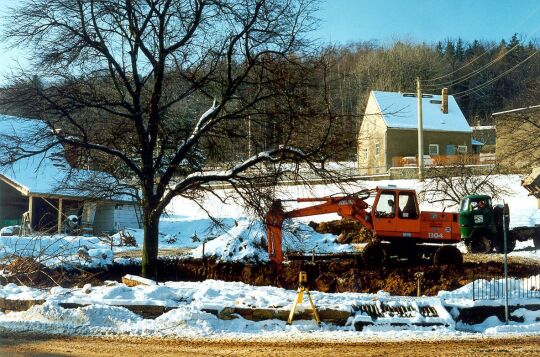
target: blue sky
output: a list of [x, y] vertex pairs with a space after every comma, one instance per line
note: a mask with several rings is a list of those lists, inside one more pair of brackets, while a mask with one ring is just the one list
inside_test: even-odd
[[[343, 44], [356, 41], [378, 40], [382, 44], [388, 44], [396, 40], [433, 43], [450, 38], [456, 39], [460, 37], [468, 41], [475, 39], [498, 41], [502, 38], [509, 39], [514, 33], [518, 33], [526, 40], [540, 37], [540, 0], [368, 0], [321, 0], [320, 9], [317, 15], [321, 20], [320, 27], [312, 34], [323, 44]], [[17, 60], [24, 64], [24, 52], [6, 49], [4, 45], [0, 52], [0, 75], [8, 75], [10, 67], [17, 66]], [[0, 0], [0, 16], [6, 15], [8, 6], [14, 3], [10, 0]]]
[[325, 43], [342, 44], [354, 41], [378, 40], [382, 43], [388, 43], [398, 39], [432, 43], [449, 38], [462, 38], [469, 41], [476, 39], [483, 40], [492, 40], [509, 39], [515, 33], [522, 34], [527, 40], [533, 37], [540, 38], [540, 0], [534, 0], [369, 0], [322, 0], [319, 13], [322, 23], [315, 35]]

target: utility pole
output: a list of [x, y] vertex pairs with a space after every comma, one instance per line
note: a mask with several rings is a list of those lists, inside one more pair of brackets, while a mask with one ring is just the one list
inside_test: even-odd
[[418, 176], [419, 180], [424, 180], [424, 160], [423, 155], [424, 157], [423, 150], [423, 129], [422, 106], [422, 95], [420, 79], [421, 78], [417, 77], [417, 88], [418, 110], [418, 158], [417, 163], [418, 161]]
[[503, 227], [504, 253], [504, 284], [505, 316], [505, 323], [508, 324], [509, 322], [509, 317], [508, 294], [508, 265], [507, 254], [508, 244], [507, 240], [508, 240], [506, 224], [507, 224], [509, 217], [509, 211], [508, 206], [503, 199]]
[[251, 137], [251, 117], [252, 116], [248, 115], [248, 158], [251, 158], [252, 154]]

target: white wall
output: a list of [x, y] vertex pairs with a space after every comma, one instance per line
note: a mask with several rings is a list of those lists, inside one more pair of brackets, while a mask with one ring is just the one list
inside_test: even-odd
[[[137, 214], [136, 210], [140, 207], [135, 205], [120, 204], [116, 204], [114, 211], [114, 223], [115, 229], [134, 228], [142, 228], [137, 218]], [[139, 221], [141, 218], [140, 211], [139, 213]]]
[[102, 232], [106, 232], [117, 231], [126, 228], [142, 228], [137, 220], [136, 209], [137, 205], [108, 203], [99, 203], [97, 207], [94, 222], [94, 231], [97, 235]]
[[109, 232], [114, 230], [114, 203], [98, 203], [96, 210], [93, 227], [94, 227], [94, 233], [99, 234], [103, 232]]

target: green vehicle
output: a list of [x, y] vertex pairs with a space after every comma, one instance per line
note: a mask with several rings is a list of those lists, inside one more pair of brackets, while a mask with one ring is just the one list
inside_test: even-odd
[[[511, 252], [515, 247], [517, 238], [515, 233], [509, 230], [509, 210], [508, 205], [498, 205], [492, 206], [492, 201], [490, 196], [484, 195], [469, 195], [464, 197], [461, 203], [459, 221], [462, 241], [466, 244], [467, 250], [471, 253], [489, 253], [493, 251], [497, 253], [504, 253], [504, 231], [506, 231], [507, 237], [507, 252]], [[504, 229], [503, 228], [503, 215], [506, 214]]]

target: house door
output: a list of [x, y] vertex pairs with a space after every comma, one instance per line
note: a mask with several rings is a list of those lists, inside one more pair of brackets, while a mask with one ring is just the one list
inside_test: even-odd
[[454, 145], [446, 145], [446, 155], [455, 155], [456, 153], [456, 146]]

